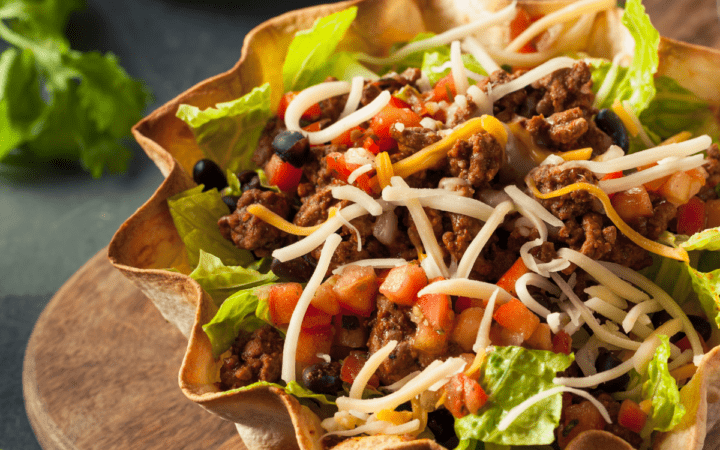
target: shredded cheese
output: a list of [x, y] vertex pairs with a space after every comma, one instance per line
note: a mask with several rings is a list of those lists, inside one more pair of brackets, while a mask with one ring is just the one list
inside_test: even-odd
[[368, 211], [372, 216], [379, 216], [383, 211], [382, 206], [374, 199], [364, 191], [354, 186], [348, 185], [343, 185], [341, 186], [333, 186], [331, 189], [331, 193], [334, 198], [342, 200], [348, 200], [360, 205]]
[[332, 271], [333, 274], [337, 274], [341, 273], [344, 268], [351, 265], [355, 265], [364, 267], [383, 268], [391, 268], [400, 266], [408, 264], [408, 262], [401, 258], [381, 258], [377, 259], [368, 259], [355, 261], [338, 267]]
[[501, 69], [500, 65], [497, 64], [487, 52], [481, 43], [475, 38], [469, 35], [463, 42], [462, 47], [476, 59], [487, 73], [491, 74]]
[[476, 261], [485, 245], [499, 225], [501, 225], [505, 217], [513, 208], [513, 202], [507, 201], [497, 206], [491, 215], [469, 245], [462, 257], [458, 265], [457, 272], [452, 276], [455, 278], [468, 278]]
[[623, 310], [628, 307], [627, 301], [613, 292], [608, 288], [602, 285], [595, 285], [587, 288], [583, 291], [590, 297], [597, 297], [601, 299], [607, 303], [612, 305], [618, 308]]
[[483, 299], [488, 298], [494, 293], [495, 289], [499, 289], [498, 298], [498, 303], [503, 304], [509, 301], [513, 298], [511, 294], [495, 285], [490, 283], [462, 278], [453, 278], [455, 279], [441, 280], [429, 284], [418, 292], [418, 297], [428, 294], [443, 294], [470, 297], [468, 298]]
[[312, 227], [302, 227], [292, 224], [263, 205], [257, 204], [247, 206], [246, 211], [267, 223], [287, 233], [300, 236], [307, 236], [317, 231], [320, 227], [320, 224]]
[[345, 131], [371, 119], [379, 113], [389, 102], [391, 98], [391, 94], [387, 91], [382, 91], [374, 100], [362, 108], [337, 121], [328, 127], [319, 131], [313, 132], [305, 132], [311, 145], [323, 144], [339, 136]]
[[335, 251], [342, 240], [340, 236], [336, 234], [332, 234], [326, 240], [316, 267], [314, 272], [304, 289], [292, 314], [284, 342], [283, 353], [281, 378], [287, 383], [295, 381], [296, 377], [295, 371], [297, 346], [303, 319], [317, 288], [319, 287], [329, 267], [331, 259]]
[[467, 91], [469, 84], [467, 79], [466, 70], [462, 60], [460, 42], [455, 39], [451, 44], [450, 56], [451, 70], [452, 77], [455, 85], [457, 94], [460, 95], [464, 95]]
[[706, 161], [701, 153], [699, 154], [684, 158], [666, 158], [659, 164], [650, 168], [625, 176], [618, 178], [606, 180], [599, 180], [598, 185], [602, 190], [608, 194], [625, 191], [631, 188], [639, 186], [664, 177], [680, 171], [687, 171], [702, 166]]
[[493, 102], [498, 100], [508, 94], [524, 88], [530, 84], [560, 69], [572, 67], [577, 61], [568, 57], [558, 57], [549, 60], [537, 67], [514, 79], [507, 83], [492, 86], [492, 92], [488, 94]]
[[362, 93], [364, 85], [364, 78], [361, 76], [356, 76], [352, 78], [351, 85], [351, 89], [347, 100], [343, 110], [338, 118], [343, 118], [356, 111], [362, 96]]
[[476, 355], [470, 367], [466, 370], [465, 374], [468, 376], [472, 376], [478, 371], [479, 371], [485, 358], [486, 350], [491, 342], [489, 335], [496, 301], [501, 288], [497, 287], [488, 301], [479, 327], [475, 342], [472, 348]]
[[349, 393], [350, 398], [360, 399], [365, 388], [369, 380], [383, 362], [392, 352], [396, 347], [398, 343], [396, 340], [391, 340], [380, 349], [370, 356], [356, 376], [351, 386]]
[[388, 152], [380, 152], [376, 157], [375, 161], [377, 173], [377, 178], [381, 188], [384, 189], [391, 185], [391, 178], [394, 176], [392, 164]]
[[649, 301], [644, 301], [632, 307], [620, 322], [625, 332], [628, 333], [635, 325], [637, 320], [641, 315], [655, 312], [663, 310], [663, 307], [655, 300], [647, 300]]
[[300, 126], [300, 120], [303, 113], [313, 105], [323, 100], [348, 93], [351, 89], [351, 84], [345, 81], [335, 81], [333, 82], [326, 82], [306, 88], [295, 96], [287, 107], [284, 118], [286, 128], [291, 131], [298, 131], [307, 134]]
[[[670, 258], [685, 262], [689, 262], [689, 257], [686, 251], [682, 247], [672, 248], [650, 240], [639, 234], [623, 221], [613, 207], [611, 201], [605, 192], [597, 186], [587, 183], [582, 182], [572, 184], [563, 188], [544, 194], [538, 190], [532, 178], [528, 177], [526, 182], [536, 197], [543, 199], [548, 199], [564, 195], [577, 190], [583, 190], [587, 191], [599, 199], [603, 205], [607, 216], [623, 234], [639, 246], [653, 253]], [[646, 153], [644, 152], [639, 152], [635, 154]]]
[[546, 308], [535, 300], [529, 292], [527, 288], [528, 284], [544, 289], [550, 293], [556, 295], [560, 293], [559, 289], [545, 278], [536, 274], [531, 273], [527, 273], [518, 278], [515, 284], [515, 290], [520, 301], [524, 304], [532, 311], [542, 317], [547, 319], [547, 318], [551, 311]]
[[347, 180], [349, 184], [354, 184], [358, 177], [369, 172], [373, 170], [373, 165], [370, 163], [366, 163], [351, 172]]

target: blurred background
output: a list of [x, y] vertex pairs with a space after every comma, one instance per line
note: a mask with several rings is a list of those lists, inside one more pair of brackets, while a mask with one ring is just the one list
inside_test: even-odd
[[[162, 180], [162, 176], [134, 142], [128, 142], [134, 156], [126, 173], [95, 179], [76, 165], [48, 165], [41, 167], [0, 167], [0, 362], [0, 450], [40, 449], [24, 410], [21, 379], [23, 355], [34, 324], [45, 306], [65, 281], [96, 253], [103, 251], [120, 224], [148, 199]], [[128, 0], [89, 0], [83, 11], [72, 14], [66, 32], [73, 48], [83, 51], [96, 50], [115, 53], [122, 66], [132, 77], [142, 80], [154, 96], [147, 109], [148, 113], [198, 82], [231, 68], [239, 58], [244, 37], [255, 25], [284, 12], [318, 3], [306, 0], [264, 2], [260, 1]], [[663, 35], [720, 48], [717, 12], [714, 0], [684, 1], [652, 0], [645, 2], [652, 19]]]

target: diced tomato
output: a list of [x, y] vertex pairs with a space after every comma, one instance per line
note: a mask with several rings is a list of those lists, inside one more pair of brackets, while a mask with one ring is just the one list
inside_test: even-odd
[[336, 282], [338, 277], [334, 275], [321, 284], [316, 291], [311, 301], [311, 305], [328, 314], [333, 315], [339, 314], [340, 310], [340, 305], [334, 290], [334, 285]]
[[[351, 384], [354, 382], [355, 378], [364, 365], [367, 360], [367, 354], [362, 352], [353, 351], [344, 359], [341, 369], [340, 378], [345, 382]], [[367, 384], [376, 388], [379, 386], [379, 377], [374, 373], [369, 380]]]
[[345, 268], [338, 278], [333, 289], [342, 308], [357, 315], [368, 317], [374, 310], [378, 288], [376, 276], [373, 268], [354, 265], [350, 265]]
[[[386, 151], [395, 147], [396, 143], [390, 133], [391, 126], [397, 123], [401, 123], [407, 127], [415, 127], [420, 126], [421, 117], [411, 109], [408, 104], [392, 96], [394, 100], [389, 103], [372, 119], [370, 127], [378, 138], [376, 142], [380, 151]], [[399, 107], [403, 103], [408, 107]]]
[[357, 126], [347, 130], [337, 137], [331, 140], [331, 143], [337, 145], [345, 145], [351, 148], [354, 144], [354, 140], [351, 138], [355, 134], [363, 133], [365, 131], [361, 126]]
[[461, 296], [456, 299], [454, 309], [456, 313], [460, 313], [469, 308], [474, 307], [478, 307], [485, 308], [487, 301], [481, 299], [477, 299], [468, 297]]
[[578, 404], [572, 404], [564, 408], [561, 423], [557, 431], [557, 441], [561, 449], [564, 449], [570, 441], [583, 431], [592, 430], [603, 430], [606, 423], [599, 411], [590, 401], [586, 400]]
[[[510, 38], [513, 40], [529, 27], [533, 21], [529, 13], [522, 8], [518, 7], [516, 17], [510, 22]], [[528, 41], [519, 51], [519, 53], [532, 53], [538, 51], [533, 43]]]
[[316, 121], [306, 126], [302, 127], [303, 130], [309, 132], [316, 132], [321, 130], [321, 123], [320, 121]]
[[[277, 114], [278, 118], [284, 119], [285, 113], [289, 104], [297, 96], [298, 92], [291, 91], [286, 93], [281, 99], [278, 107]], [[310, 121], [317, 121], [322, 114], [322, 111], [319, 104], [314, 104], [307, 110], [301, 115], [302, 119]]]
[[705, 229], [706, 218], [705, 203], [696, 196], [694, 196], [688, 200], [688, 202], [678, 207], [677, 216], [677, 229], [679, 234], [683, 234], [689, 236]]
[[625, 399], [621, 405], [618, 415], [618, 424], [636, 433], [640, 433], [644, 427], [647, 419], [647, 415], [640, 407], [637, 403], [630, 399]]
[[331, 324], [332, 320], [332, 315], [317, 308], [311, 304], [306, 311], [301, 327], [304, 329], [311, 329], [322, 328], [326, 327]]
[[363, 143], [363, 148], [364, 148], [373, 154], [376, 155], [380, 152], [380, 148], [379, 146], [375, 141], [375, 140], [368, 136], [369, 137], [366, 137]]
[[684, 204], [691, 198], [696, 195], [705, 183], [704, 177], [698, 177], [696, 171], [691, 175], [687, 172], [680, 171], [672, 174], [666, 182], [657, 191], [669, 201], [677, 206]]
[[653, 213], [653, 207], [649, 196], [643, 185], [629, 189], [625, 191], [616, 193], [611, 200], [613, 207], [623, 220], [627, 222], [640, 217], [652, 217]]
[[705, 205], [706, 219], [706, 227], [711, 228], [720, 227], [720, 199], [713, 199], [707, 201]]
[[408, 264], [391, 269], [378, 291], [384, 295], [391, 301], [398, 304], [409, 306], [413, 305], [417, 299], [417, 293], [428, 284], [427, 277], [424, 270], [419, 266], [415, 264]]
[[321, 354], [327, 354], [330, 352], [333, 340], [333, 334], [332, 327], [328, 326], [326, 327], [307, 329], [301, 329], [298, 340], [296, 355], [296, 360], [300, 368], [323, 361], [316, 355]]
[[538, 326], [540, 322], [539, 318], [520, 301], [514, 298], [508, 302], [498, 307], [493, 316], [496, 322], [505, 328], [512, 332], [521, 334], [526, 341], [533, 333]]
[[544, 323], [540, 323], [532, 335], [527, 339], [526, 343], [529, 347], [540, 350], [544, 350], [551, 351], [553, 348], [552, 338], [552, 334], [549, 326]]
[[504, 274], [501, 277], [496, 284], [508, 292], [515, 296], [517, 295], [515, 289], [515, 285], [518, 279], [523, 275], [529, 272], [529, 270], [526, 266], [522, 259], [523, 258], [518, 258], [508, 271]]
[[[326, 156], [326, 163], [329, 170], [337, 174], [337, 177], [343, 181], [347, 182], [349, 175], [360, 166], [355, 164], [349, 164], [345, 162], [344, 155], [338, 152], [332, 152]], [[370, 180], [367, 174], [363, 174], [356, 178], [355, 183], [367, 193], [372, 194], [373, 190]]]
[[273, 155], [269, 162], [267, 164], [264, 169], [267, 175], [269, 183], [276, 186], [284, 192], [290, 193], [294, 191], [298, 186], [303, 173], [301, 168], [298, 168], [289, 163], [285, 162], [277, 155]]
[[466, 416], [468, 414], [475, 414], [487, 401], [487, 395], [477, 381], [462, 373], [456, 375], [445, 385], [444, 389], [446, 395], [444, 405], [451, 413], [454, 417], [459, 418]]
[[523, 334], [510, 331], [497, 323], [493, 323], [490, 328], [489, 337], [492, 345], [497, 346], [520, 346], [524, 342], [524, 338]]
[[462, 311], [457, 318], [451, 334], [451, 340], [456, 343], [465, 351], [470, 352], [475, 343], [482, 318], [485, 312], [484, 308], [478, 307], [470, 307]]
[[302, 293], [302, 286], [298, 283], [280, 283], [270, 287], [268, 295], [268, 305], [271, 321], [276, 325], [284, 325], [289, 324], [291, 318], [294, 310]]
[[428, 323], [437, 329], [446, 333], [450, 332], [454, 323], [454, 313], [451, 307], [451, 301], [449, 296], [445, 294], [427, 294], [418, 298], [417, 303], [424, 316]]
[[623, 176], [623, 172], [622, 171], [618, 171], [616, 172], [612, 172], [605, 175], [600, 179], [602, 180], [608, 180], [621, 178]]
[[553, 336], [552, 341], [552, 351], [556, 353], [562, 353], [568, 355], [572, 352], [572, 337], [568, 333], [561, 329], [558, 333]]
[[433, 93], [432, 100], [437, 102], [442, 101], [446, 101], [450, 103], [454, 102], [454, 99], [457, 94], [457, 88], [456, 90], [454, 79], [451, 71], [449, 74], [439, 80], [435, 85], [433, 89]]

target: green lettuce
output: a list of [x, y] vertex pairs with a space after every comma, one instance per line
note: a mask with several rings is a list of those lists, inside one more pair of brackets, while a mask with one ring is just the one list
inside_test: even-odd
[[660, 37], [658, 32], [653, 26], [640, 0], [627, 0], [621, 22], [627, 27], [635, 42], [632, 64], [626, 68], [621, 68], [607, 61], [597, 61], [593, 63], [594, 69], [592, 75], [594, 91], [596, 95], [606, 79], [612, 88], [608, 90], [603, 89], [606, 95], [597, 96], [595, 107], [600, 108], [610, 107], [615, 100], [628, 100], [634, 111], [638, 115], [647, 108], [656, 93], [653, 77], [657, 69], [659, 61], [658, 52]]
[[[434, 85], [442, 78], [446, 76], [450, 71], [450, 67], [441, 67], [450, 61], [450, 50], [449, 46], [445, 46], [439, 48], [434, 51], [425, 53], [422, 64], [422, 71], [428, 78], [431, 84]], [[477, 60], [471, 54], [462, 54], [463, 65], [470, 71], [483, 75], [487, 75], [487, 73]], [[474, 84], [474, 80], [471, 82]]]
[[240, 98], [230, 102], [218, 103], [215, 108], [209, 108], [202, 110], [194, 106], [183, 104], [179, 107], [176, 115], [188, 125], [192, 130], [198, 145], [206, 157], [214, 161], [221, 167], [234, 172], [246, 168], [253, 167], [252, 156], [258, 141], [267, 121], [272, 117], [270, 102], [270, 85], [266, 83]]
[[688, 131], [696, 135], [708, 134], [717, 142], [720, 138], [720, 131], [718, 124], [708, 103], [700, 98], [692, 92], [679, 85], [675, 80], [665, 76], [659, 76], [654, 80], [657, 92], [647, 108], [639, 117], [643, 124], [663, 140], [683, 131]]
[[227, 266], [217, 257], [200, 249], [199, 264], [189, 276], [196, 280], [211, 297], [217, 306], [221, 305], [226, 298], [236, 291], [274, 282], [279, 278], [271, 272], [262, 273], [257, 269], [267, 264], [265, 260], [259, 260], [247, 267], [237, 266]]
[[199, 262], [201, 249], [219, 258], [223, 264], [230, 266], [250, 266], [255, 260], [251, 252], [239, 249], [221, 235], [217, 225], [218, 220], [229, 213], [227, 206], [216, 189], [202, 191], [203, 186], [198, 186], [174, 196], [168, 199], [168, 206], [176, 228], [186, 248], [191, 267], [195, 267]]
[[258, 301], [257, 297], [254, 293], [254, 289], [246, 289], [237, 292], [229, 297], [223, 302], [218, 311], [211, 321], [202, 326], [210, 341], [214, 357], [217, 358], [231, 347], [240, 332], [240, 331], [251, 332], [265, 325], [265, 322], [254, 316]]
[[460, 441], [475, 440], [504, 445], [542, 445], [551, 444], [555, 439], [554, 430], [559, 424], [563, 396], [559, 393], [537, 403], [525, 411], [504, 431], [499, 431], [497, 427], [502, 418], [513, 408], [529, 397], [556, 386], [553, 381], [557, 373], [566, 369], [573, 361], [574, 357], [549, 351], [531, 350], [520, 347], [499, 347], [489, 353], [483, 368], [481, 383], [489, 397], [487, 404], [476, 414], [470, 414], [455, 421], [455, 431]]
[[669, 372], [667, 363], [670, 353], [669, 338], [664, 335], [658, 335], [662, 343], [656, 350], [653, 358], [648, 365], [646, 376], [647, 380], [643, 383], [642, 392], [643, 399], [649, 399], [652, 403], [651, 425], [653, 430], [668, 431], [675, 427], [680, 421], [685, 413], [685, 409], [680, 400], [680, 395], [676, 382]]
[[350, 55], [332, 57], [336, 48], [357, 15], [357, 6], [349, 8], [316, 20], [312, 28], [297, 32], [288, 49], [287, 55], [282, 70], [284, 87], [285, 91], [297, 91], [322, 81], [333, 71], [345, 70], [349, 67], [358, 68]]

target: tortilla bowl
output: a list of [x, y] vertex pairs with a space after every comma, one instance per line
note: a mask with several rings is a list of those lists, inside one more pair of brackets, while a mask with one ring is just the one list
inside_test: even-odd
[[[393, 42], [406, 41], [422, 31], [438, 32], [471, 19], [467, 12], [471, 0], [353, 0], [286, 13], [259, 26], [246, 35], [240, 61], [230, 70], [200, 83], [156, 110], [133, 128], [133, 135], [166, 178], [150, 199], [118, 229], [109, 246], [109, 256], [111, 263], [144, 292], [167, 320], [179, 328], [190, 341], [179, 376], [180, 387], [189, 399], [225, 419], [235, 422], [246, 446], [251, 449], [290, 448], [315, 449], [323, 432], [315, 414], [281, 389], [265, 386], [220, 393], [215, 386], [218, 364], [213, 358], [210, 343], [201, 327], [215, 315], [216, 307], [200, 285], [187, 275], [191, 270], [183, 244], [174, 226], [167, 204], [167, 198], [195, 186], [190, 173], [195, 162], [203, 157], [191, 131], [175, 114], [180, 104], [189, 104], [202, 109], [241, 97], [255, 87], [269, 81], [272, 89], [272, 102], [276, 107], [281, 97], [282, 75], [278, 70], [295, 31], [311, 27], [315, 19], [352, 6], [358, 6], [357, 18], [345, 37], [340, 49], [351, 48], [375, 55], [385, 55]], [[720, 51], [662, 38], [659, 73], [672, 77], [717, 108], [720, 104], [720, 77], [714, 76], [720, 66]], [[682, 391], [682, 399], [688, 410], [685, 421], [675, 431], [661, 435], [655, 449], [701, 448], [706, 432], [705, 416], [708, 403], [718, 400], [720, 351], [716, 348], [705, 357], [695, 377]], [[439, 449], [439, 445], [430, 440], [406, 441], [399, 437], [377, 436], [345, 441], [339, 448]], [[611, 20], [598, 19], [595, 33], [582, 43], [594, 56], [611, 57], [618, 42]], [[619, 448], [630, 448], [625, 442], [606, 432], [585, 432], [568, 447], [574, 450], [606, 449], [611, 442]], [[547, 12], [567, 3], [563, 1], [521, 2], [530, 11]], [[504, 5], [502, 0], [487, 0], [486, 4]]]

